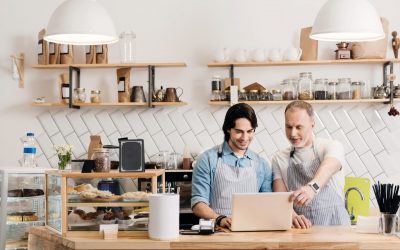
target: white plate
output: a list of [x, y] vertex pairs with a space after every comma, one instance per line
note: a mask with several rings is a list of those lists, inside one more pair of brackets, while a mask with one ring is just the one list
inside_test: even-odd
[[89, 220], [91, 221], [87, 221], [71, 224], [67, 225], [70, 227], [77, 227], [90, 226], [97, 225], [97, 222], [94, 220]]

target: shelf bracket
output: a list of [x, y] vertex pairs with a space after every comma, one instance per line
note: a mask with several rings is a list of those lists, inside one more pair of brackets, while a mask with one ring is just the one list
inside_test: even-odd
[[154, 105], [152, 105], [152, 94], [155, 88], [155, 66], [151, 65], [148, 65], [148, 107], [153, 108], [154, 108]]
[[234, 84], [234, 66], [232, 63], [230, 66], [229, 73], [231, 81], [231, 86], [235, 85]]
[[69, 100], [69, 108], [80, 109], [80, 106], [73, 105], [73, 95], [74, 83], [76, 83], [76, 88], [80, 88], [80, 68], [71, 66], [69, 68]]
[[384, 63], [383, 68], [383, 85], [386, 86], [388, 81], [387, 68], [389, 65], [389, 74], [390, 72], [389, 81], [389, 86], [390, 90], [389, 101], [383, 103], [386, 104], [393, 104], [394, 93], [393, 68], [393, 62], [391, 61], [387, 61], [389, 62]]

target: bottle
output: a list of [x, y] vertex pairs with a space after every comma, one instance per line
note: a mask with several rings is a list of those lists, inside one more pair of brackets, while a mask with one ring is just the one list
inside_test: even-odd
[[36, 146], [35, 142], [34, 133], [28, 132], [23, 140], [23, 161], [22, 166], [25, 167], [36, 167]]
[[135, 52], [136, 46], [135, 47], [136, 34], [132, 31], [125, 31], [120, 34], [120, 38], [121, 62], [124, 63], [134, 63], [136, 59], [136, 50]]

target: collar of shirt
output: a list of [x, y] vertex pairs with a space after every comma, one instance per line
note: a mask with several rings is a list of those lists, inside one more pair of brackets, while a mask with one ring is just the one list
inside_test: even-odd
[[[228, 142], [224, 141], [222, 149], [222, 154], [223, 156], [230, 155], [235, 156], [236, 158], [240, 158], [236, 156], [229, 145]], [[255, 153], [248, 149], [247, 149], [244, 155], [244, 158], [247, 158], [251, 160], [255, 159]]]

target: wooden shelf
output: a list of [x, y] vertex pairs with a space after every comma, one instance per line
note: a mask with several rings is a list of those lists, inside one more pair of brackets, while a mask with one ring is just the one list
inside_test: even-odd
[[[313, 104], [332, 104], [351, 103], [384, 103], [389, 102], [389, 99], [351, 99], [349, 100], [306, 100], [306, 102]], [[260, 105], [281, 104], [288, 104], [294, 100], [286, 100], [284, 101], [240, 101], [240, 103], [246, 103], [250, 105]], [[220, 106], [229, 106], [231, 102], [227, 101], [209, 101], [209, 105]], [[395, 98], [394, 101], [396, 102], [400, 101], [400, 98]]]
[[149, 202], [78, 202], [67, 202], [66, 206], [69, 207], [105, 207], [103, 206], [110, 207], [142, 207], [149, 206]]
[[60, 102], [54, 103], [48, 102], [40, 103], [32, 102], [31, 105], [34, 106], [49, 107], [68, 107], [68, 104], [64, 103], [58, 103]]
[[302, 65], [312, 65], [335, 64], [369, 64], [384, 63], [389, 61], [396, 62], [400, 62], [400, 59], [390, 58], [384, 59], [359, 59], [355, 60], [351, 59], [343, 60], [326, 60], [304, 61], [286, 61], [272, 62], [268, 61], [264, 62], [239, 62], [231, 61], [219, 63], [220, 62], [213, 62], [208, 64], [208, 67], [228, 67], [232, 65], [236, 67], [256, 67], [275, 66], [279, 66]]
[[[100, 106], [107, 107], [113, 107], [111, 106], [124, 107], [134, 106], [141, 107], [145, 107], [149, 104], [146, 102], [129, 102], [125, 103], [76, 103], [72, 104], [75, 106], [84, 107], [92, 106], [93, 107], [102, 107]], [[62, 103], [53, 103], [49, 102], [41, 103], [36, 103], [34, 102], [30, 105], [34, 106], [43, 107], [68, 107], [68, 104]], [[152, 102], [153, 107], [154, 106], [183, 106], [188, 104], [185, 102]]]
[[154, 106], [182, 106], [187, 105], [187, 103], [185, 102], [180, 101], [182, 102], [152, 102], [151, 104]]
[[117, 170], [113, 170], [107, 173], [103, 172], [82, 173], [80, 172], [63, 171], [57, 170], [46, 170], [46, 173], [52, 175], [65, 177], [72, 178], [106, 178], [130, 178], [128, 177], [135, 178], [148, 178], [160, 176], [164, 174], [165, 170], [163, 169], [146, 169], [145, 171], [141, 172], [120, 172]]
[[162, 63], [162, 62], [157, 63], [157, 62], [152, 63], [148, 62], [150, 63], [140, 63], [118, 64], [58, 64], [44, 65], [40, 65], [36, 64], [31, 66], [32, 68], [45, 69], [66, 69], [70, 67], [71, 66], [79, 68], [127, 68], [125, 67], [132, 68], [146, 68], [149, 66], [154, 66], [160, 68], [181, 67], [186, 67], [186, 63], [180, 62], [166, 62]]

